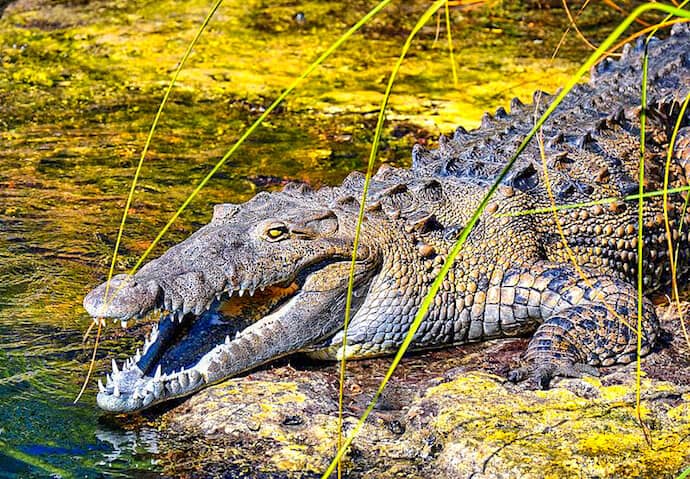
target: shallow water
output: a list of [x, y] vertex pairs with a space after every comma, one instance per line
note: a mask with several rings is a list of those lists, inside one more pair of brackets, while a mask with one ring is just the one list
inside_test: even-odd
[[[101, 414], [95, 406], [94, 379], [79, 403], [72, 404], [87, 371], [94, 335], [84, 345], [81, 338], [91, 322], [81, 307], [82, 295], [105, 278], [126, 195], [147, 131], [168, 78], [209, 6], [201, 1], [145, 3], [127, 0], [75, 1], [20, 0], [7, 9], [0, 25], [0, 477], [158, 477], [157, 470], [186, 472], [166, 462], [165, 440], [146, 419], [125, 427]], [[145, 164], [125, 232], [118, 271], [130, 268], [189, 192], [257, 116], [301, 70], [371, 6], [373, 2], [226, 1], [180, 79]], [[154, 255], [183, 238], [210, 218], [212, 203], [242, 201], [294, 178], [315, 185], [338, 183], [351, 169], [364, 169], [381, 93], [406, 35], [425, 7], [417, 1], [388, 9], [312, 77], [229, 161], [168, 233]], [[459, 87], [453, 86], [443, 20], [438, 41], [434, 22], [424, 29], [406, 61], [392, 97], [380, 159], [398, 165], [409, 164], [409, 151], [414, 142], [434, 142], [440, 132], [450, 133], [454, 125], [476, 126], [482, 111], [504, 105], [514, 95], [528, 101], [533, 89], [555, 90], [589, 52], [583, 43], [570, 34], [556, 61], [549, 58], [568, 22], [562, 10], [521, 9], [504, 5], [490, 9], [452, 7], [454, 46], [459, 75]], [[137, 339], [109, 323], [97, 356], [96, 377], [103, 375], [110, 357], [125, 358]], [[582, 28], [593, 39], [601, 38], [621, 16], [603, 7], [584, 13]]]

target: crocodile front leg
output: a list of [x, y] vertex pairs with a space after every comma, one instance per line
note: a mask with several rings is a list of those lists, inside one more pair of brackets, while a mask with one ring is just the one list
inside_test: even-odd
[[[542, 323], [533, 336], [524, 355], [522, 366], [509, 374], [509, 380], [516, 382], [531, 376], [541, 388], [548, 388], [552, 378], [556, 376], [578, 377], [586, 373], [597, 375], [595, 366], [606, 366], [618, 363], [629, 363], [635, 359], [637, 352], [637, 291], [631, 284], [616, 278], [589, 270], [583, 271], [585, 279], [570, 266], [555, 265], [541, 262], [531, 269], [536, 273], [533, 288], [540, 293]], [[652, 303], [643, 297], [642, 312], [642, 341], [641, 354], [647, 354], [655, 342], [659, 329], [659, 325]]]

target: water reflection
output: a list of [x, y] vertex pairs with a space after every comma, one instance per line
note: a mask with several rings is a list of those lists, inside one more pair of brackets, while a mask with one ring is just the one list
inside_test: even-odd
[[[111, 468], [116, 464], [122, 464], [123, 467], [129, 467], [132, 457], [143, 454], [147, 454], [154, 456], [159, 453], [158, 440], [158, 432], [154, 429], [144, 427], [137, 431], [120, 431], [97, 429], [94, 436], [102, 443], [107, 443], [111, 449], [107, 452], [103, 454], [103, 460], [96, 464], [100, 466]], [[155, 466], [157, 462], [153, 457], [150, 464]]]

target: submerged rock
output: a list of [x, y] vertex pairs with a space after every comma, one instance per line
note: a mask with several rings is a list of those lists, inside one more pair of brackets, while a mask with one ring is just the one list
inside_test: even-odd
[[[676, 477], [690, 462], [690, 388], [688, 384], [688, 347], [679, 333], [658, 352], [643, 359], [640, 414], [645, 425], [644, 431], [637, 418], [635, 365], [602, 369], [602, 377], [558, 380], [550, 391], [535, 391], [506, 382], [503, 374], [517, 359], [525, 340], [500, 341], [413, 356], [404, 360], [373, 413], [356, 438], [344, 464], [349, 477], [383, 478], [398, 477], [500, 478], [593, 478]], [[338, 419], [338, 365], [295, 363], [233, 379], [202, 391], [163, 415], [162, 431], [177, 439], [169, 450], [166, 472], [179, 477], [317, 477], [326, 469], [336, 450]], [[351, 432], [391, 360], [385, 359], [348, 363], [348, 378], [345, 388], [344, 434]], [[677, 318], [665, 322], [666, 329], [680, 330]]]

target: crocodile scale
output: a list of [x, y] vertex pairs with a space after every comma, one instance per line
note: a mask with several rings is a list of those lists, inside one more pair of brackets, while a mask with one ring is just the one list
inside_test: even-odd
[[[647, 354], [658, 341], [659, 325], [650, 295], [669, 292], [672, 281], [670, 246], [675, 253], [677, 284], [686, 284], [690, 271], [689, 250], [690, 216], [686, 214], [687, 191], [659, 194], [645, 198], [641, 224], [638, 218], [639, 171], [644, 167], [644, 192], [687, 187], [690, 179], [690, 114], [679, 115], [690, 90], [690, 28], [677, 24], [667, 39], [626, 45], [620, 60], [604, 60], [592, 71], [590, 82], [576, 85], [565, 97], [501, 183], [467, 239], [415, 335], [411, 349], [425, 349], [505, 337], [532, 335], [521, 364], [508, 377], [515, 381], [531, 377], [544, 388], [556, 375], [573, 376], [595, 372], [595, 367], [634, 361], [638, 351], [638, 237], [642, 238], [641, 354]], [[513, 99], [509, 112], [502, 108], [483, 117], [480, 128], [440, 138], [438, 149], [413, 148], [411, 169], [382, 166], [370, 181], [357, 260], [352, 319], [344, 346], [342, 320], [364, 174], [354, 172], [340, 186], [315, 189], [292, 183], [279, 192], [263, 192], [241, 205], [217, 205], [211, 222], [130, 277], [115, 277], [112, 300], [104, 302], [104, 284], [87, 295], [85, 306], [92, 315], [127, 319], [158, 308], [171, 317], [219, 327], [233, 297], [265, 289], [282, 292], [273, 301], [263, 300], [262, 316], [209, 351], [210, 332], [202, 340], [189, 333], [173, 352], [133, 358], [99, 394], [99, 404], [109, 410], [136, 410], [172, 397], [182, 396], [286, 354], [303, 351], [317, 358], [359, 358], [394, 353], [403, 341], [424, 298], [462, 230], [508, 160], [555, 97], [538, 91], [529, 106]], [[644, 150], [640, 145], [642, 62], [645, 47], [650, 52]], [[186, 358], [190, 350], [199, 351], [197, 364]], [[558, 205], [586, 204], [552, 211], [552, 202]], [[678, 124], [674, 146], [670, 142]]]

